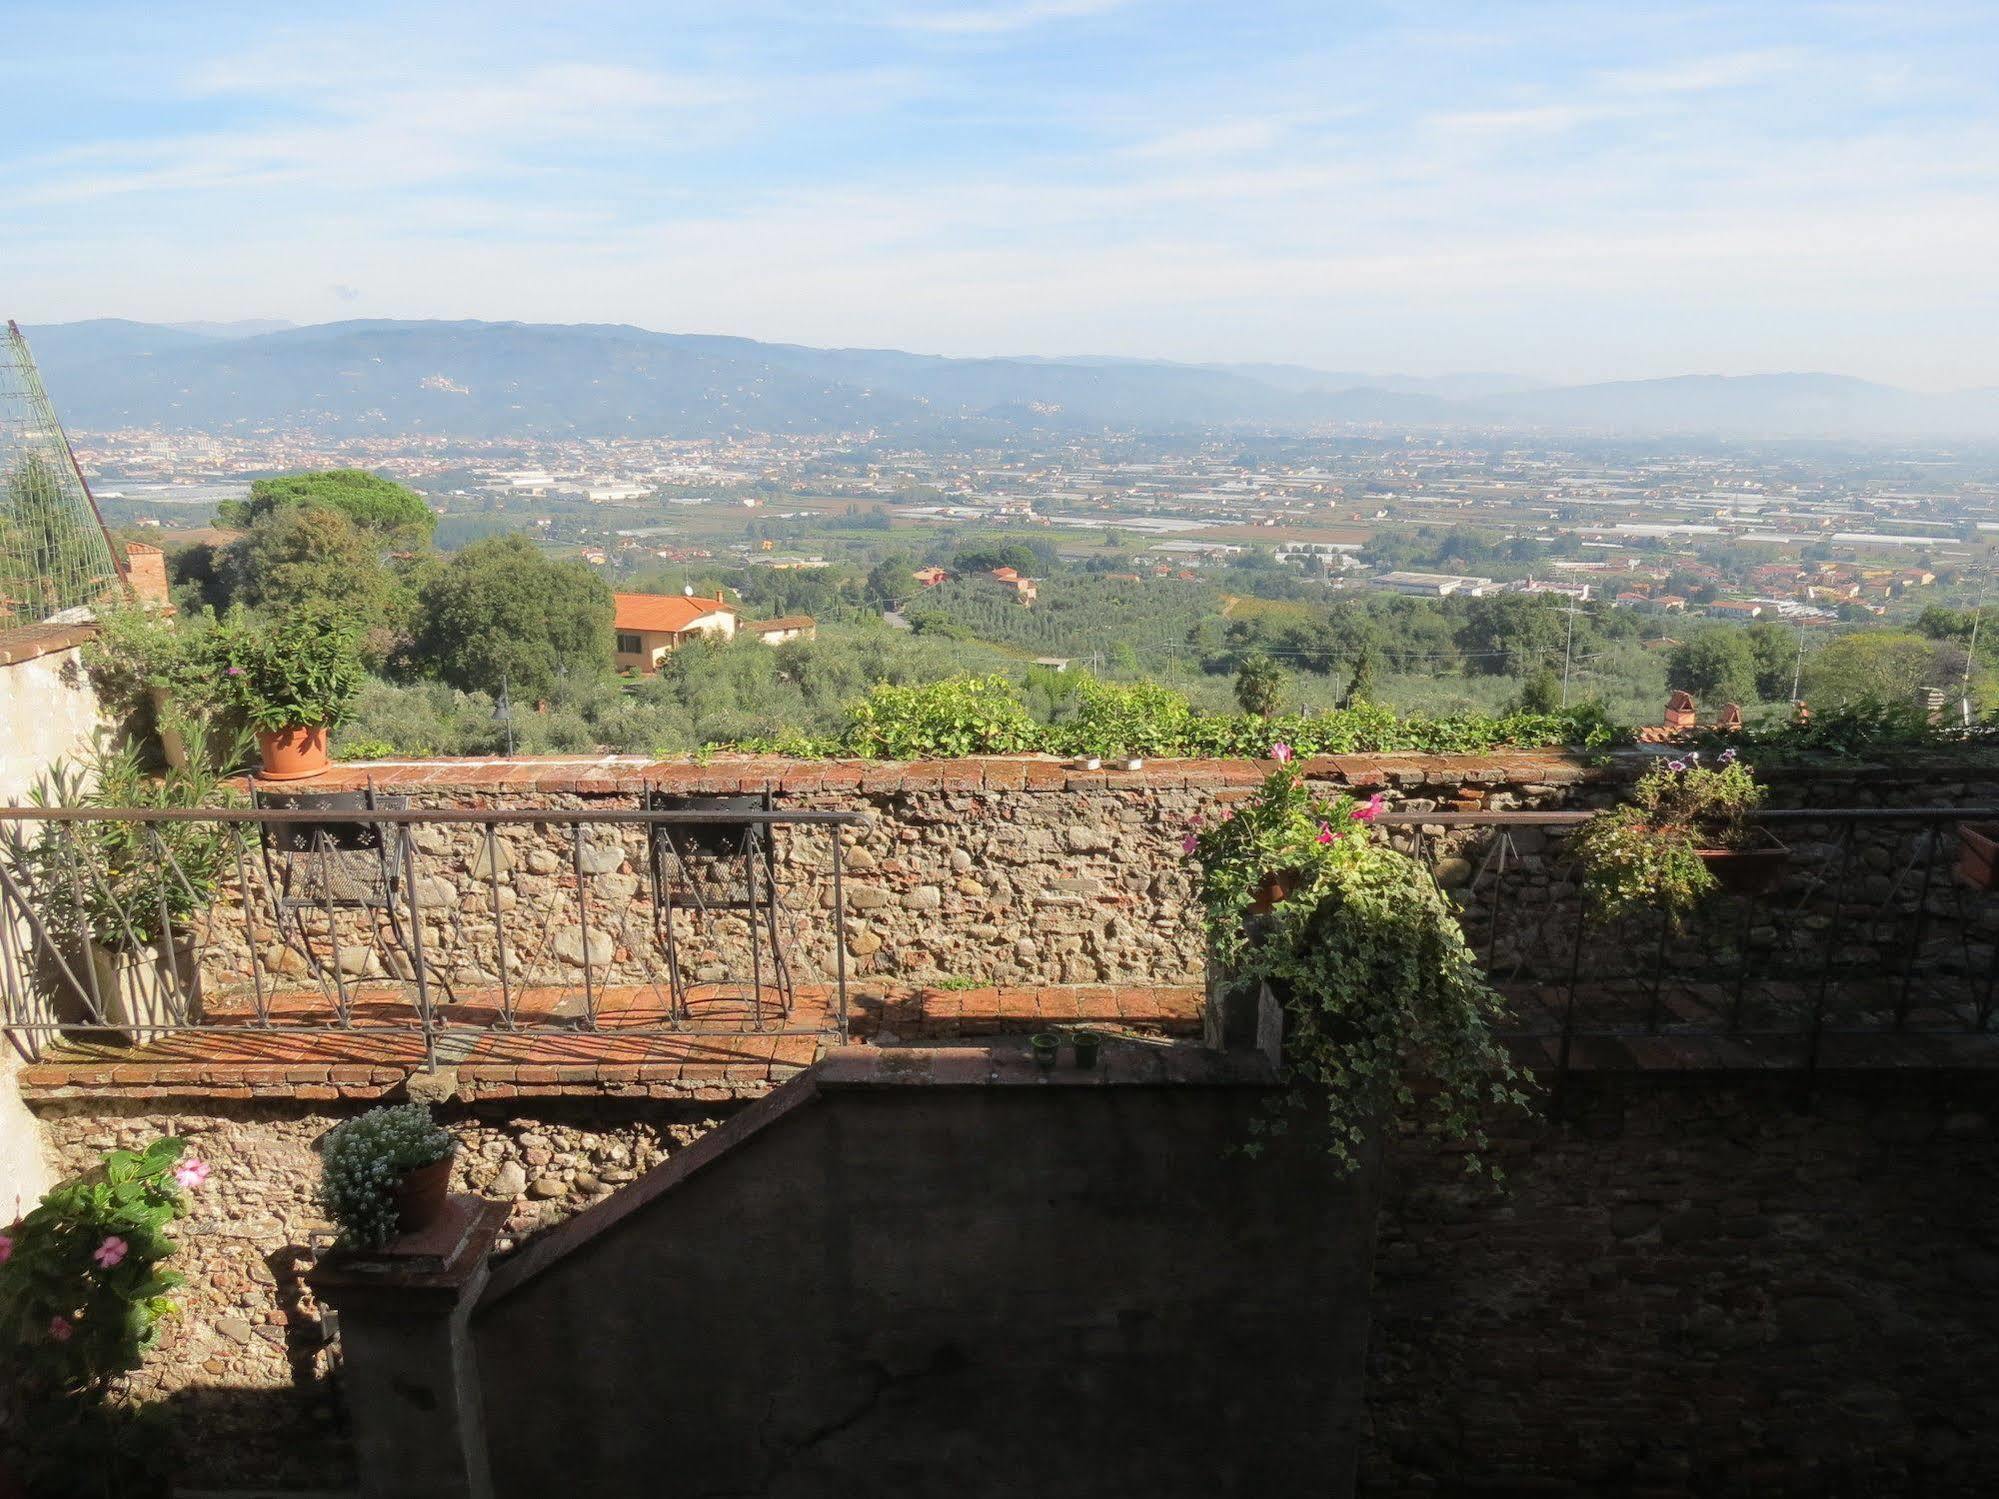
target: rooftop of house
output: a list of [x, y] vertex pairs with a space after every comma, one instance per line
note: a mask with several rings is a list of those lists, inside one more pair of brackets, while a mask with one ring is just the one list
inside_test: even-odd
[[744, 622], [739, 628], [754, 633], [763, 634], [816, 628], [816, 620], [810, 615], [790, 615], [757, 622]]
[[677, 633], [686, 630], [698, 619], [717, 613], [735, 614], [736, 610], [723, 599], [682, 595], [660, 595], [640, 593], [614, 593], [614, 628], [624, 631]]

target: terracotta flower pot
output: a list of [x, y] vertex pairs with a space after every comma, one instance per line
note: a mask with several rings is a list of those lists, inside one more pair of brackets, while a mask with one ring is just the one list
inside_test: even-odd
[[453, 1156], [448, 1155], [440, 1160], [412, 1169], [401, 1178], [394, 1192], [399, 1233], [418, 1232], [432, 1225], [443, 1215], [450, 1185]]
[[1960, 823], [1957, 829], [1959, 844], [1958, 873], [1974, 888], [1990, 891], [1999, 888], [1999, 823]]
[[1305, 870], [1295, 868], [1286, 870], [1267, 872], [1254, 890], [1248, 913], [1255, 915], [1267, 914], [1280, 902], [1286, 899], [1307, 881], [1308, 875]]
[[330, 765], [326, 727], [295, 727], [277, 731], [259, 731], [257, 735], [262, 763], [259, 779], [281, 781], [304, 779], [323, 773]]
[[1768, 846], [1741, 849], [1705, 848], [1695, 850], [1707, 869], [1725, 890], [1738, 895], [1753, 895], [1767, 892], [1781, 883], [1789, 867], [1790, 849], [1772, 840]]

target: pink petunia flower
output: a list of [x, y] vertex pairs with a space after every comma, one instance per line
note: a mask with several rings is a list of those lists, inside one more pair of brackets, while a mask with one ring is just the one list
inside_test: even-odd
[[226, 675], [234, 677], [242, 674], [242, 668], [233, 665], [226, 668]]
[[1688, 769], [1686, 761], [1676, 759], [1668, 763], [1667, 768], [1670, 772], [1677, 773], [1683, 773]]
[[175, 1169], [174, 1176], [177, 1184], [184, 1189], [192, 1190], [203, 1185], [210, 1175], [210, 1168], [207, 1163], [197, 1158], [190, 1158]]
[[51, 1317], [48, 1327], [48, 1336], [56, 1342], [67, 1342], [73, 1333], [73, 1326], [67, 1318], [60, 1315]]
[[129, 1251], [129, 1244], [121, 1237], [112, 1235], [106, 1237], [100, 1245], [93, 1253], [92, 1258], [101, 1268], [108, 1269], [113, 1268], [125, 1258]]
[[1321, 823], [1317, 832], [1316, 842], [1322, 845], [1329, 844], [1334, 840], [1336, 836], [1327, 824]]
[[1199, 841], [1197, 835], [1189, 834], [1182, 840], [1183, 853], [1191, 855], [1197, 851]]
[[1352, 819], [1366, 823], [1371, 823], [1381, 815], [1384, 809], [1384, 800], [1381, 793], [1376, 793], [1365, 803], [1355, 807], [1351, 812]]
[[1269, 751], [1269, 757], [1281, 764], [1288, 763], [1293, 759], [1294, 753], [1291, 747], [1286, 743], [1281, 741], [1272, 745]]
[[13, 1238], [6, 1234], [0, 1234], [0, 1264], [5, 1264], [11, 1257], [14, 1246]]

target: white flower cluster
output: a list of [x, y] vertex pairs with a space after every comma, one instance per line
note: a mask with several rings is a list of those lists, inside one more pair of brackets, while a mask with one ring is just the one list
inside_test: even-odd
[[342, 1232], [342, 1242], [361, 1248], [379, 1248], [395, 1233], [397, 1211], [393, 1193], [407, 1172], [449, 1156], [454, 1148], [451, 1135], [433, 1122], [426, 1104], [411, 1103], [378, 1108], [333, 1128], [321, 1144], [322, 1166], [321, 1201]]

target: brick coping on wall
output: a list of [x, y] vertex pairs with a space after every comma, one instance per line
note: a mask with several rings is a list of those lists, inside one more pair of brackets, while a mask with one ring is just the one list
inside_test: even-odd
[[[798, 760], [774, 756], [715, 756], [705, 760], [608, 755], [397, 759], [342, 762], [310, 780], [285, 783], [284, 790], [341, 792], [368, 789], [390, 794], [631, 794], [655, 790], [692, 794], [853, 792], [859, 794], [936, 791], [1049, 792], [1125, 789], [1179, 790], [1255, 786], [1274, 768], [1266, 759], [1149, 759], [1139, 771], [1080, 769], [1073, 761], [1050, 756], [984, 756], [922, 761]], [[1606, 773], [1573, 751], [1546, 749], [1502, 751], [1475, 755], [1392, 753], [1301, 757], [1294, 763], [1309, 777], [1365, 787], [1430, 783], [1572, 785]]]
[[96, 638], [99, 629], [93, 621], [71, 624], [39, 624], [0, 630], [0, 666], [19, 664], [44, 656], [67, 651]]
[[[1254, 787], [1274, 768], [1268, 760], [1233, 758], [1148, 758], [1140, 770], [1082, 770], [1073, 760], [1047, 755], [986, 756], [910, 761], [802, 760], [770, 755], [715, 755], [704, 759], [624, 755], [395, 758], [339, 762], [322, 775], [269, 789], [336, 792], [365, 790], [430, 797], [446, 794], [641, 795], [652, 790], [683, 794], [891, 794], [909, 792], [1089, 792], [1109, 790], [1210, 790]], [[1388, 752], [1301, 756], [1294, 763], [1308, 778], [1358, 787], [1491, 786], [1561, 787], [1625, 781], [1672, 750], [1640, 744], [1607, 751], [1517, 748], [1471, 753]], [[1966, 748], [1957, 750], [1911, 749], [1872, 756], [1823, 756], [1765, 772], [1766, 781], [1807, 775], [1813, 783], [1863, 784], [1882, 775], [1899, 781], [1999, 779], [1999, 754]]]

